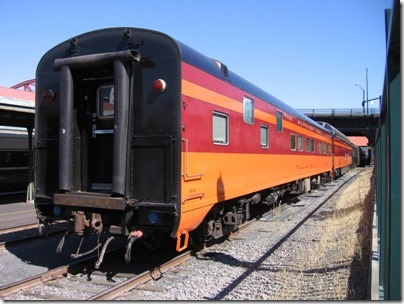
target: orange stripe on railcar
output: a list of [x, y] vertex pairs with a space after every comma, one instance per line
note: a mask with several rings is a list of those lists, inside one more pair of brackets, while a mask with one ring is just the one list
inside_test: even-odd
[[331, 157], [324, 155], [319, 156], [295, 155], [278, 155], [268, 154], [264, 155], [232, 153], [202, 153], [182, 152], [182, 165], [181, 202], [182, 216], [179, 231], [193, 229], [201, 222], [209, 210], [215, 203], [239, 197], [248, 193], [253, 193], [268, 188], [287, 183], [310, 176], [314, 176], [330, 170], [332, 163]]
[[[182, 84], [183, 95], [218, 106], [219, 107], [242, 114], [243, 112], [242, 105], [241, 101], [230, 98], [226, 96], [210, 90], [197, 84], [188, 81], [183, 79]], [[283, 124], [284, 128], [315, 139], [321, 140], [327, 143], [332, 143], [326, 133], [317, 133], [290, 121], [284, 120]], [[269, 124], [276, 125], [276, 116], [258, 109], [254, 109], [254, 118], [258, 119]]]

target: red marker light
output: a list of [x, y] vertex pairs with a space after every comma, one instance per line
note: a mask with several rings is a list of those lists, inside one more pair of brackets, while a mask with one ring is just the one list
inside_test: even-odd
[[47, 102], [53, 101], [55, 98], [55, 94], [52, 90], [48, 89], [43, 92], [43, 100]]
[[165, 81], [161, 79], [158, 79], [153, 82], [153, 90], [157, 92], [163, 92], [166, 88], [166, 83]]

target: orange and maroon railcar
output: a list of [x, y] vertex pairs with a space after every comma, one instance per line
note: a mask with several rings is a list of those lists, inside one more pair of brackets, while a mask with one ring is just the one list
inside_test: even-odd
[[348, 167], [353, 163], [349, 145], [339, 141], [329, 130], [230, 71], [222, 62], [210, 58], [160, 32], [135, 28], [111, 28], [79, 35], [56, 46], [45, 54], [38, 65], [36, 77], [35, 166], [36, 197], [35, 202], [39, 223], [48, 224], [55, 220], [66, 219], [71, 223], [70, 231], [82, 235], [90, 233], [105, 233], [127, 237], [129, 256], [132, 243], [137, 237], [154, 248], [166, 233], [177, 240], [176, 250], [180, 251], [188, 247], [190, 240], [201, 241], [220, 237], [232, 231], [249, 216], [249, 205], [259, 203], [273, 204], [287, 191], [309, 191], [312, 179], [318, 181], [322, 175], [333, 175], [340, 167]]

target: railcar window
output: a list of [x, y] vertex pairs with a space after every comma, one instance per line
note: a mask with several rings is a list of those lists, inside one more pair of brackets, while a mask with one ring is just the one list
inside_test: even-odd
[[283, 130], [283, 113], [278, 111], [276, 113], [276, 122], [277, 130], [278, 132], [282, 132]]
[[28, 165], [28, 153], [23, 151], [0, 151], [0, 168], [7, 168], [16, 167], [14, 168], [21, 167], [27, 167]]
[[301, 151], [303, 150], [303, 140], [302, 136], [299, 135], [298, 138], [298, 150]]
[[253, 100], [249, 98], [244, 96], [243, 101], [243, 119], [245, 123], [250, 124], [252, 125], [254, 122], [254, 105]]
[[318, 151], [320, 153], [322, 153], [322, 142], [319, 142], [319, 146]]
[[306, 152], [310, 152], [311, 151], [310, 148], [311, 150], [310, 139], [308, 138], [306, 138]]
[[219, 145], [227, 145], [229, 142], [229, 119], [228, 115], [221, 113], [217, 112], [213, 112], [213, 143]]
[[311, 152], [315, 152], [315, 142], [312, 138], [311, 141]]
[[296, 149], [296, 138], [295, 134], [291, 134], [291, 138], [290, 136], [291, 142], [291, 150], [295, 151]]
[[102, 86], [98, 88], [97, 93], [98, 100], [97, 105], [97, 111], [98, 117], [103, 118], [112, 118], [114, 115], [114, 86], [112, 85], [105, 85], [107, 86]]
[[268, 126], [264, 125], [261, 125], [260, 130], [260, 144], [262, 148], [268, 148], [269, 146], [269, 130]]

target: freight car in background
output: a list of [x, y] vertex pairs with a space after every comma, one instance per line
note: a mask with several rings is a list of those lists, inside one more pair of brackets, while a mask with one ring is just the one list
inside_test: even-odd
[[151, 247], [157, 247], [162, 237], [167, 234], [176, 239], [176, 250], [181, 251], [188, 247], [191, 240], [196, 243], [218, 238], [235, 230], [249, 215], [250, 205], [258, 203], [273, 204], [287, 191], [309, 192], [312, 180], [319, 181], [323, 175], [331, 177], [352, 165], [352, 144], [339, 138], [329, 130], [235, 74], [222, 62], [209, 58], [163, 33], [140, 28], [110, 28], [82, 34], [59, 44], [46, 53], [39, 63], [36, 75], [35, 159], [36, 209], [39, 222], [45, 225], [55, 220], [66, 219], [72, 223], [71, 231], [80, 235], [105, 232], [113, 236], [120, 235], [128, 239], [126, 256], [130, 257], [131, 243], [138, 238]]
[[32, 141], [34, 117], [34, 102], [35, 96], [33, 92], [26, 92], [11, 88], [0, 87], [0, 195], [6, 195], [20, 193], [27, 193], [27, 187], [33, 178], [32, 169], [32, 149], [29, 148]]
[[21, 193], [25, 192], [29, 183], [28, 151], [28, 135], [26, 129], [18, 127], [14, 127], [0, 126], [0, 194]]

